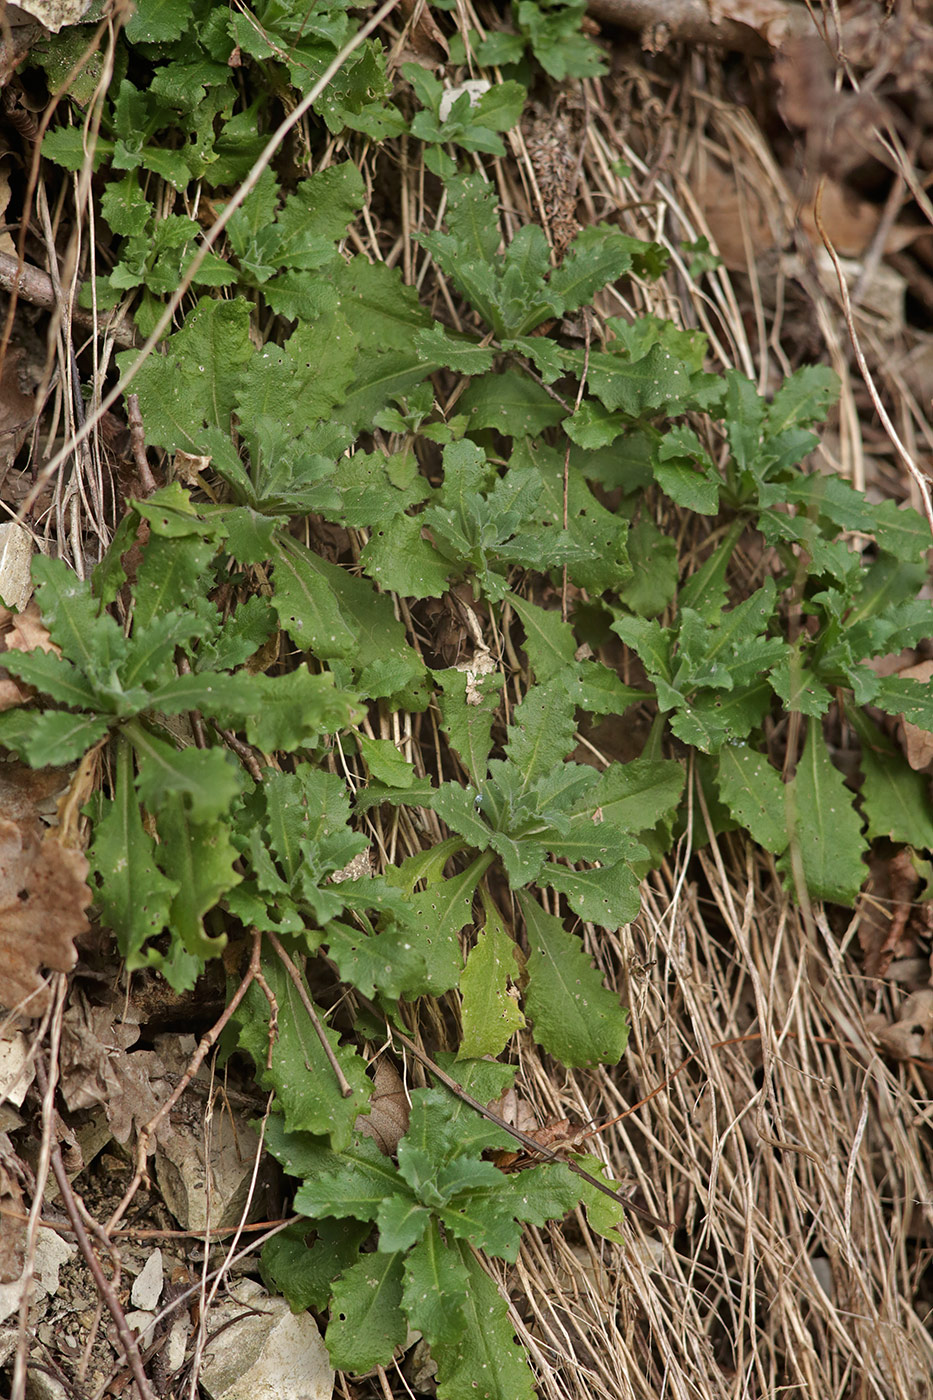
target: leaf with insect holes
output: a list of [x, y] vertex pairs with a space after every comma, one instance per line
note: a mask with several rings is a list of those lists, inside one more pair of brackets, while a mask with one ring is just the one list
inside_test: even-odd
[[342, 981], [371, 997], [377, 994], [395, 1001], [402, 997], [412, 998], [427, 994], [445, 982], [455, 985], [457, 968], [451, 983], [449, 968], [452, 958], [446, 941], [439, 949], [440, 957], [434, 955], [434, 945], [427, 948], [416, 944], [405, 926], [388, 917], [380, 932], [366, 932], [335, 919], [327, 923], [321, 940], [338, 970]]
[[[631, 861], [648, 859], [648, 851], [643, 847], [630, 843], [623, 859], [599, 868], [591, 868], [581, 871], [553, 862], [545, 862], [538, 877], [540, 882], [565, 895], [569, 906], [578, 917], [608, 929], [617, 929], [629, 923], [638, 915], [641, 905], [638, 879], [632, 868]], [[560, 842], [553, 842], [554, 854], [560, 854]]]
[[[148, 443], [172, 451], [180, 449], [198, 454], [201, 425], [217, 427], [227, 432], [236, 402], [239, 376], [256, 354], [249, 337], [250, 304], [243, 298], [229, 300], [202, 298], [188, 315], [182, 329], [165, 342], [165, 353], [149, 356], [136, 375], [133, 388], [139, 397]], [[122, 372], [137, 356], [133, 350], [116, 357]]]
[[390, 1365], [395, 1348], [405, 1343], [408, 1326], [401, 1308], [403, 1277], [403, 1254], [377, 1252], [364, 1255], [338, 1278], [333, 1288], [330, 1320], [325, 1335], [325, 1342], [333, 1365], [342, 1370], [363, 1373], [378, 1365]]
[[473, 782], [479, 784], [483, 779], [492, 742], [491, 737], [493, 718], [500, 702], [503, 676], [497, 672], [484, 674], [457, 668], [449, 668], [431, 673], [441, 690], [436, 698], [441, 718], [441, 727]]
[[443, 1243], [434, 1229], [408, 1256], [404, 1297], [410, 1322], [422, 1332], [438, 1365], [438, 1400], [533, 1400], [535, 1388], [523, 1351], [515, 1340], [507, 1303], [466, 1242]]
[[416, 947], [424, 948], [431, 984], [427, 989], [436, 995], [457, 984], [463, 964], [458, 935], [471, 920], [473, 896], [480, 879], [492, 860], [492, 855], [488, 852], [475, 860], [465, 871], [428, 887], [425, 891], [415, 894], [406, 903], [402, 930]]
[[901, 716], [906, 720], [920, 728], [933, 730], [933, 688], [929, 683], [910, 678], [895, 676], [881, 677], [877, 693], [872, 702], [888, 714]]
[[521, 772], [523, 789], [531, 788], [538, 778], [551, 772], [556, 764], [562, 764], [571, 748], [575, 726], [573, 699], [567, 684], [562, 683], [564, 677], [556, 677], [550, 685], [532, 687], [513, 712], [505, 751], [509, 760]]
[[450, 561], [441, 554], [424, 535], [424, 518], [400, 514], [383, 524], [377, 524], [361, 554], [361, 562], [368, 575], [382, 587], [405, 597], [424, 598], [438, 598], [448, 591], [452, 571]]
[[[262, 1249], [261, 1264], [263, 1278], [267, 1285], [286, 1298], [294, 1311], [307, 1311], [310, 1307], [322, 1312], [327, 1307], [335, 1278], [359, 1259], [360, 1247], [370, 1232], [370, 1226], [349, 1220], [323, 1220], [316, 1222], [314, 1244], [309, 1247], [307, 1222], [300, 1222], [272, 1237]], [[272, 1133], [282, 1122], [274, 1115], [270, 1121]]]
[[545, 912], [532, 895], [519, 893], [519, 900], [525, 918], [530, 948], [525, 1009], [532, 1022], [535, 1040], [567, 1066], [580, 1067], [600, 1063], [615, 1064], [621, 1058], [628, 1040], [627, 1016], [616, 995], [604, 986], [602, 976], [593, 967], [578, 938], [566, 930], [561, 920]]
[[690, 402], [691, 376], [684, 363], [658, 344], [654, 344], [642, 358], [633, 361], [619, 354], [600, 352], [591, 355], [587, 382], [590, 390], [610, 412], [621, 411], [632, 418], [684, 411]]
[[755, 841], [775, 855], [786, 849], [789, 839], [785, 801], [784, 783], [765, 755], [756, 752], [743, 743], [725, 745], [719, 750], [717, 781], [720, 797], [734, 817], [747, 829]]
[[[862, 858], [868, 847], [861, 834], [861, 821], [854, 809], [852, 795], [846, 787], [843, 775], [832, 762], [818, 721], [810, 720], [806, 741], [794, 778], [787, 785], [789, 812], [792, 817], [792, 844], [796, 849], [808, 890], [812, 897], [846, 905], [853, 903], [867, 875], [867, 868]], [[782, 857], [779, 867], [788, 879], [792, 876], [791, 853]]]
[[468, 958], [460, 979], [462, 1036], [457, 1058], [468, 1059], [500, 1054], [515, 1031], [524, 1027], [525, 1020], [510, 986], [519, 973], [516, 946], [505, 930], [497, 909], [484, 890], [482, 895], [486, 921]]

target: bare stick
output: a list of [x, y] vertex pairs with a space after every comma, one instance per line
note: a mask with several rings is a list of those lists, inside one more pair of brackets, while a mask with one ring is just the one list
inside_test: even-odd
[[[604, 1183], [571, 1160], [565, 1158], [507, 1122], [478, 1101], [439, 1066], [407, 1036], [386, 1020], [390, 1035], [398, 1038], [407, 1049], [443, 1084], [456, 1096], [487, 1120], [502, 1129], [533, 1154], [564, 1165], [607, 1196], [657, 1228], [672, 1232], [674, 1225], [651, 1214]], [[356, 999], [379, 1016], [377, 1008], [361, 992], [355, 991]]]
[[[59, 306], [51, 277], [39, 268], [21, 261], [13, 255], [0, 251], [0, 288], [34, 305], [53, 311]], [[99, 335], [109, 330], [117, 344], [125, 348], [133, 348], [137, 343], [136, 332], [132, 325], [115, 321], [111, 326], [97, 324], [92, 314], [76, 307], [72, 312], [72, 321], [84, 330]]]
[[252, 952], [248, 970], [221, 1017], [203, 1036], [184, 1074], [173, 1092], [150, 1121], [140, 1130], [137, 1151], [136, 1171], [120, 1203], [108, 1222], [107, 1229], [108, 1233], [121, 1219], [146, 1175], [149, 1143], [159, 1126], [179, 1100], [244, 997], [247, 991], [260, 972], [261, 933], [254, 931]]
[[262, 783], [263, 779], [262, 767], [250, 746], [242, 741], [230, 730], [225, 729], [211, 719], [211, 726], [217, 734], [240, 760], [256, 783]]
[[775, 8], [776, 13], [763, 27], [767, 38], [752, 23], [744, 24], [732, 19], [713, 19], [707, 0], [587, 0], [587, 11], [600, 20], [651, 35], [653, 30], [663, 36], [663, 42], [678, 41], [707, 44], [752, 55], [765, 55], [789, 39], [819, 33], [810, 12], [803, 4], [791, 3]]
[[[41, 1123], [42, 1131], [38, 1162], [36, 1166], [34, 1195], [28, 1218], [21, 1285], [22, 1291], [19, 1308], [18, 1327], [11, 1400], [22, 1400], [25, 1394], [27, 1361], [30, 1333], [28, 1317], [34, 1290], [37, 1236], [54, 1137], [54, 1097], [58, 1074], [58, 1057], [67, 981], [64, 974], [57, 974], [54, 980], [54, 998], [43, 1020], [40, 1034], [43, 1038], [50, 1021], [50, 1069], [42, 1095]], [[37, 1055], [35, 1061], [37, 1067], [41, 1058]]]
[[274, 933], [267, 931], [267, 936], [298, 992], [300, 998], [337, 1080], [342, 1096], [346, 1098], [352, 1096], [353, 1091], [345, 1076], [333, 1050], [326, 1037], [324, 1029], [316, 1010], [307, 992], [298, 969]]
[[[90, 1270], [99, 1293], [110, 1313], [139, 1393], [141, 1400], [156, 1400], [145, 1374], [136, 1339], [129, 1326], [114, 1288], [106, 1277], [86, 1231], [77, 1200], [70, 1183], [62, 1160], [60, 1144], [54, 1142], [51, 1152], [52, 1169], [73, 1228], [79, 1248]], [[49, 1079], [43, 1062], [40, 1057], [35, 1064], [36, 1073], [40, 1088], [44, 1094], [49, 1090]]]
[[145, 433], [137, 393], [127, 394], [127, 414], [133, 455], [145, 495], [149, 496], [157, 490], [157, 483], [149, 465], [146, 453]]

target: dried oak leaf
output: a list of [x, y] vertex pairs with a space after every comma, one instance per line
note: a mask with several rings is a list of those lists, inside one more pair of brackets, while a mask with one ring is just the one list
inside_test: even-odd
[[4, 1211], [4, 1227], [0, 1234], [0, 1284], [13, 1283], [22, 1276], [25, 1257], [27, 1207], [19, 1184], [14, 1175], [0, 1162], [0, 1198]]
[[358, 1116], [355, 1123], [356, 1130], [373, 1139], [382, 1152], [388, 1155], [394, 1154], [401, 1139], [409, 1129], [410, 1106], [402, 1079], [394, 1065], [383, 1057], [376, 1061], [373, 1072], [374, 1091], [370, 1101], [370, 1114]]
[[902, 849], [889, 858], [874, 856], [871, 862], [872, 878], [870, 894], [862, 900], [860, 907], [859, 940], [864, 956], [864, 970], [866, 977], [886, 978], [895, 959], [914, 959], [917, 954], [917, 939], [908, 932], [908, 923], [913, 913], [913, 902], [921, 881], [913, 865], [910, 852]]
[[139, 1129], [154, 1117], [174, 1088], [160, 1053], [149, 1050], [130, 1051], [140, 1037], [139, 1025], [125, 1015], [122, 998], [113, 997], [106, 1005], [92, 1005], [79, 991], [72, 998], [63, 1020], [60, 1058], [62, 1094], [69, 1110], [74, 1111], [103, 1105], [113, 1137], [122, 1144], [128, 1143], [134, 1128]]
[[[42, 620], [34, 598], [22, 611], [15, 615], [8, 609], [0, 606], [0, 653], [11, 650], [30, 651], [40, 648], [45, 651], [52, 651], [60, 655], [60, 649], [51, 640]], [[30, 694], [28, 686], [21, 685], [2, 669], [2, 656], [0, 656], [0, 711], [12, 708], [24, 703]]]
[[905, 1000], [901, 1008], [901, 1019], [876, 1033], [877, 1039], [885, 1051], [897, 1060], [933, 1060], [933, 989], [926, 989], [914, 993]]
[[45, 968], [66, 973], [75, 965], [77, 954], [72, 940], [90, 927], [84, 913], [93, 896], [87, 884], [88, 863], [82, 852], [62, 846], [53, 832], [42, 836], [39, 824], [24, 825], [0, 818], [0, 997], [7, 1008], [19, 1007], [31, 1017], [41, 1015], [48, 1003], [49, 993], [40, 969]]

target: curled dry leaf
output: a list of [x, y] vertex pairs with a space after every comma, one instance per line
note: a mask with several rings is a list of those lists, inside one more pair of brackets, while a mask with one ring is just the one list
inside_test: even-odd
[[864, 958], [863, 968], [866, 976], [877, 978], [889, 977], [902, 983], [914, 979], [914, 985], [925, 985], [929, 978], [929, 961], [921, 955], [924, 947], [928, 945], [933, 904], [915, 902], [921, 881], [910, 852], [903, 848], [889, 858], [874, 857], [871, 862], [872, 877], [870, 893], [861, 902], [858, 935]]
[[446, 38], [434, 20], [426, 0], [402, 0], [401, 9], [407, 20], [404, 38], [406, 44], [417, 57], [436, 61], [440, 57], [446, 59], [449, 55], [449, 46]]
[[933, 989], [925, 989], [914, 993], [903, 1002], [901, 1020], [876, 1032], [876, 1038], [885, 1051], [897, 1060], [933, 1060]]
[[185, 485], [199, 488], [201, 484], [201, 476], [210, 466], [212, 459], [209, 455], [194, 455], [180, 450], [175, 453], [173, 468], [173, 475]]
[[359, 1115], [355, 1124], [357, 1130], [375, 1141], [378, 1147], [387, 1155], [393, 1155], [409, 1126], [410, 1108], [402, 1079], [394, 1065], [383, 1056], [376, 1061], [373, 1072], [374, 1091], [370, 1102], [371, 1106], [369, 1115]]
[[[927, 771], [933, 763], [933, 733], [902, 719], [901, 723], [905, 753], [910, 766], [917, 771]], [[927, 661], [898, 672], [899, 677], [903, 679], [913, 679], [928, 683], [933, 679], [933, 661]]]
[[3, 1006], [17, 1007], [31, 1017], [41, 1015], [48, 1003], [48, 991], [41, 968], [67, 972], [75, 965], [77, 954], [72, 940], [90, 927], [84, 914], [93, 897], [87, 883], [88, 863], [82, 852], [62, 846], [53, 831], [44, 836], [38, 822], [20, 824], [0, 818], [0, 983]]

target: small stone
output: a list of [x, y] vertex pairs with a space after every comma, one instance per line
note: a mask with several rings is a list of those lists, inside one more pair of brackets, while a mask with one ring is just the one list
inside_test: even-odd
[[152, 1253], [132, 1286], [131, 1301], [136, 1308], [152, 1311], [157, 1307], [163, 1289], [163, 1270], [162, 1251], [157, 1248]]
[[[211, 1311], [209, 1328], [220, 1333], [208, 1346], [199, 1379], [210, 1400], [332, 1400], [335, 1375], [317, 1326], [308, 1313], [293, 1314], [283, 1297], [271, 1297], [249, 1279], [237, 1287], [241, 1302], [230, 1301]], [[230, 1326], [223, 1325], [241, 1314], [246, 1306], [258, 1310]]]

